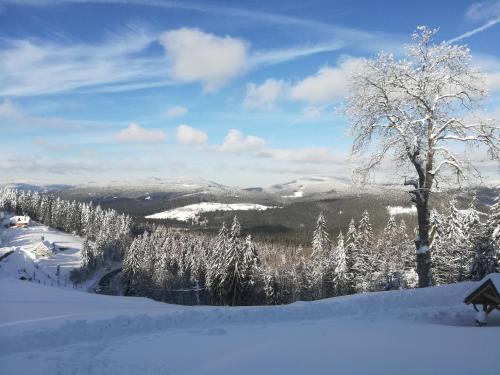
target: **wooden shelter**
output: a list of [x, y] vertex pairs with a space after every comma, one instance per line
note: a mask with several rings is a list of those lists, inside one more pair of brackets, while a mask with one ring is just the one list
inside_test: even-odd
[[[496, 309], [500, 311], [500, 273], [494, 273], [488, 275], [479, 282], [477, 287], [465, 298], [464, 303], [468, 305], [472, 304], [477, 312], [476, 317], [476, 324], [480, 326], [486, 325], [487, 321], [487, 315]], [[481, 309], [477, 307], [481, 305]]]

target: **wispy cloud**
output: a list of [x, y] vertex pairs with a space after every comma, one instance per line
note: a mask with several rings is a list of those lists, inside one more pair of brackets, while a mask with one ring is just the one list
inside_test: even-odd
[[500, 23], [500, 0], [495, 0], [491, 1], [486, 1], [473, 3], [468, 8], [465, 15], [466, 20], [472, 23], [482, 23], [481, 25], [456, 37], [449, 40], [448, 43], [453, 43], [465, 39], [489, 29], [494, 26]]
[[[228, 83], [231, 79], [252, 69], [257, 69], [262, 65], [273, 65], [312, 54], [337, 49], [339, 45], [335, 43], [316, 47], [290, 47], [286, 49], [262, 51], [249, 49], [249, 43], [242, 39], [226, 36], [222, 37], [195, 29], [177, 29], [158, 34], [133, 26], [120, 31], [113, 33], [100, 42], [91, 44], [74, 41], [60, 41], [33, 39], [0, 39], [0, 96], [32, 96], [73, 91], [85, 93], [94, 92], [102, 93], [138, 90], [200, 81], [207, 91], [213, 91]], [[163, 54], [149, 55], [144, 52], [148, 47], [157, 42], [161, 43], [167, 52], [168, 59]]]
[[493, 18], [500, 17], [500, 0], [494, 0], [490, 1], [485, 1], [474, 3], [470, 5], [466, 12], [465, 16], [466, 20], [473, 22], [484, 22], [485, 20], [489, 20]]
[[474, 35], [484, 31], [500, 23], [500, 17], [493, 19], [478, 27], [474, 29], [464, 33], [458, 36], [447, 41], [447, 43], [454, 43], [463, 39], [468, 38]]
[[184, 1], [154, 0], [2, 0], [6, 3], [36, 6], [47, 6], [68, 3], [120, 4], [125, 5], [137, 5], [151, 7], [170, 9], [176, 9], [215, 15], [226, 16], [250, 19], [256, 22], [274, 25], [286, 25], [298, 27], [318, 32], [323, 35], [328, 34], [328, 36], [337, 35], [353, 40], [358, 40], [366, 38], [372, 38], [374, 34], [369, 32], [341, 26], [306, 18], [253, 10], [238, 8], [225, 5], [220, 6], [213, 3]]
[[47, 94], [72, 90], [87, 87], [115, 84], [128, 84], [160, 79], [168, 77], [167, 66], [162, 59], [141, 57], [136, 57], [155, 40], [155, 36], [142, 29], [134, 28], [128, 28], [123, 32], [117, 32], [108, 35], [102, 43], [94, 44], [59, 42], [35, 39], [3, 39], [0, 51], [0, 96], [17, 96]]
[[32, 142], [36, 145], [42, 148], [47, 151], [54, 152], [58, 152], [70, 150], [73, 146], [71, 145], [72, 144], [59, 142], [55, 143], [50, 142], [43, 138], [37, 138]]
[[[21, 4], [35, 6], [46, 6], [67, 3], [79, 3], [136, 5], [196, 12], [224, 17], [228, 16], [251, 20], [254, 24], [263, 23], [273, 27], [294, 27], [306, 29], [318, 40], [305, 45], [292, 45], [287, 47], [267, 50], [250, 49], [247, 41], [236, 37], [212, 35], [201, 31], [196, 36], [193, 29], [169, 30], [160, 39], [159, 34], [133, 26], [116, 33], [96, 44], [87, 44], [76, 41], [71, 43], [36, 39], [3, 39], [0, 43], [0, 96], [19, 96], [40, 95], [78, 90], [85, 92], [117, 92], [152, 88], [187, 82], [201, 82], [207, 90], [212, 91], [224, 85], [237, 75], [260, 66], [277, 64], [320, 53], [336, 51], [348, 46], [369, 50], [390, 42], [393, 36], [349, 28], [304, 18], [197, 2], [146, 0], [4, 0], [6, 4]], [[162, 41], [172, 61], [166, 61], [163, 55], [153, 56], [143, 53], [150, 45]], [[201, 58], [185, 59], [186, 52], [197, 55]], [[219, 52], [224, 52], [218, 59]]]
[[271, 65], [293, 60], [303, 57], [326, 52], [336, 51], [345, 47], [349, 43], [339, 40], [335, 40], [328, 43], [319, 43], [315, 45], [309, 45], [303, 46], [299, 45], [286, 48], [264, 51], [255, 51], [250, 58], [249, 63], [251, 66], [266, 65]]
[[300, 163], [327, 163], [344, 161], [346, 160], [334, 156], [329, 148], [321, 147], [305, 147], [307, 148], [293, 149], [268, 149], [260, 152], [255, 156], [263, 158], [270, 158], [280, 161]]
[[7, 99], [0, 103], [0, 129], [2, 126], [27, 127], [52, 128], [64, 128], [68, 123], [63, 119], [59, 117], [43, 117], [30, 115], [21, 108], [18, 104], [11, 100]]
[[178, 106], [171, 106], [166, 109], [164, 113], [164, 115], [168, 118], [177, 118], [183, 116], [188, 113], [188, 108], [185, 108], [187, 107], [176, 105]]

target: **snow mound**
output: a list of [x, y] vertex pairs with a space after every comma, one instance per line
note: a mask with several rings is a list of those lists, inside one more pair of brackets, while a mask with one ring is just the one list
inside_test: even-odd
[[185, 206], [162, 212], [146, 216], [147, 219], [173, 219], [181, 221], [187, 221], [196, 217], [205, 212], [226, 211], [245, 211], [252, 210], [261, 211], [275, 208], [277, 207], [266, 206], [258, 204], [248, 203], [237, 203], [229, 204], [210, 202], [199, 203]]

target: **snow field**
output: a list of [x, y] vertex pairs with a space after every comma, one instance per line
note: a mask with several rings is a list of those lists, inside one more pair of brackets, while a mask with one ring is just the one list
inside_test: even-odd
[[181, 221], [187, 221], [194, 218], [201, 213], [219, 211], [245, 211], [252, 210], [261, 211], [277, 207], [264, 206], [264, 205], [248, 203], [239, 203], [229, 204], [210, 202], [202, 202], [204, 203], [193, 204], [146, 216], [149, 219], [173, 219]]
[[409, 207], [395, 206], [387, 206], [387, 210], [390, 216], [392, 216], [404, 214], [416, 215], [417, 211], [416, 207], [414, 206]]

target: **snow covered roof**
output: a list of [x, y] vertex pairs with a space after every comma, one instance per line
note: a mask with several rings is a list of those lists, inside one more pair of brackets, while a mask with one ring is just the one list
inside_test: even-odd
[[25, 215], [23, 216], [14, 216], [10, 218], [10, 223], [14, 225], [19, 224], [29, 224], [31, 220], [29, 216]]
[[481, 280], [481, 283], [483, 283], [487, 281], [487, 280], [491, 280], [491, 281], [499, 293], [500, 293], [500, 273], [493, 273], [488, 275]]
[[500, 305], [500, 273], [491, 273], [478, 282], [469, 292], [465, 298], [464, 303], [469, 304], [489, 304], [487, 303]]
[[42, 241], [38, 243], [33, 247], [33, 251], [37, 254], [41, 254], [48, 253], [52, 252], [53, 248], [53, 244], [48, 241]]

